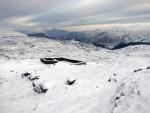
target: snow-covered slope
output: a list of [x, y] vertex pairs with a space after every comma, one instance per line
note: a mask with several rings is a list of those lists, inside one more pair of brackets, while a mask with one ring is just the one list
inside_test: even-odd
[[88, 31], [74, 32], [70, 32], [62, 30], [58, 30], [54, 29], [47, 31], [43, 33], [32, 33], [28, 34], [28, 36], [39, 37], [45, 37], [50, 39], [61, 40], [63, 41], [68, 40], [73, 40], [78, 41], [82, 43], [85, 43], [92, 44], [98, 47], [101, 47], [109, 49], [120, 49], [128, 46], [137, 45], [150, 45], [150, 32], [147, 30], [142, 30], [137, 29], [137, 30], [118, 28], [115, 29], [111, 28], [113, 29], [98, 30]]
[[[129, 47], [114, 51], [98, 48], [87, 44], [83, 45], [75, 41], [67, 42], [66, 43], [58, 41], [48, 39], [44, 38], [31, 38], [17, 32], [11, 31], [5, 31], [1, 30], [0, 33], [0, 90], [0, 113], [129, 113], [133, 112], [138, 113], [149, 113], [150, 109], [150, 90], [149, 92], [150, 84], [150, 69], [147, 67], [150, 66], [150, 59], [149, 61], [150, 53], [150, 46], [135, 46]], [[64, 62], [60, 62], [54, 65], [46, 65], [40, 62], [40, 57], [64, 57], [86, 61], [87, 61], [87, 65], [73, 65], [69, 63]], [[46, 93], [39, 94], [32, 89], [34, 89], [33, 82], [37, 85], [41, 85], [48, 89]], [[20, 76], [25, 73], [30, 73], [32, 77], [39, 76], [38, 80], [31, 81], [29, 78]], [[66, 85], [67, 80], [76, 80], [73, 85]]]

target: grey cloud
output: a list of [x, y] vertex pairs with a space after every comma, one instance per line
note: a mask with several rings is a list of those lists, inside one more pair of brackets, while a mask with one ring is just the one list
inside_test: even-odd
[[28, 15], [37, 14], [41, 12], [48, 11], [46, 10], [52, 9], [56, 7], [65, 1], [63, 0], [0, 0], [0, 18], [4, 18], [14, 16], [21, 16]]
[[[95, 0], [96, 3], [92, 3], [93, 0], [25, 0], [10, 0], [0, 0], [1, 4], [0, 5], [0, 14], [1, 12], [0, 19], [3, 20], [13, 17], [19, 17], [30, 16], [34, 17], [27, 21], [23, 22], [23, 24], [32, 25], [32, 23], [39, 23], [35, 25], [38, 25], [42, 27], [69, 26], [81, 25], [96, 24], [126, 23], [143, 22], [149, 22], [150, 7], [150, 1], [148, 0]], [[88, 1], [90, 2], [88, 5]], [[81, 4], [84, 3], [85, 1], [85, 4]], [[3, 26], [5, 26], [4, 23]], [[9, 24], [6, 25], [9, 26]], [[2, 23], [1, 21], [0, 24]]]

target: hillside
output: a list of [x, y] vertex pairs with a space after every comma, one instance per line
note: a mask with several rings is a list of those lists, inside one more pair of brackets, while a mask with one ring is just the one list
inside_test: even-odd
[[[144, 45], [139, 45], [127, 47], [122, 49], [115, 50], [109, 50], [97, 47], [87, 43], [83, 44], [77, 41], [73, 40], [64, 42], [57, 40], [53, 40], [45, 38], [39, 37], [37, 38], [33, 37], [29, 37], [24, 34], [15, 31], [9, 30], [0, 30], [0, 93], [0, 113], [129, 113], [133, 112], [138, 113], [149, 113], [150, 99], [150, 90], [149, 92], [150, 84], [150, 59], [149, 61], [150, 53], [150, 46]], [[40, 58], [44, 57], [62, 57], [85, 61], [87, 65], [74, 65], [70, 63], [64, 62], [59, 62], [54, 65], [46, 65], [40, 62]], [[46, 89], [45, 93], [37, 93], [41, 88]], [[67, 81], [71, 81], [75, 80], [75, 81], [72, 85], [68, 85]], [[27, 73], [31, 75], [28, 77], [23, 76]], [[36, 80], [30, 80], [35, 77], [40, 78]]]
[[69, 41], [74, 40], [79, 42], [82, 43], [90, 44], [95, 46], [98, 47], [106, 48], [112, 50], [120, 49], [125, 47], [137, 45], [150, 45], [150, 35], [149, 31], [145, 30], [137, 29], [139, 30], [132, 30], [120, 28], [115, 29], [111, 28], [113, 29], [99, 30], [86, 31], [74, 32], [61, 30], [51, 29], [53, 30], [48, 30], [44, 32], [40, 33], [28, 33], [27, 35], [31, 37], [44, 37], [49, 39], [65, 41]]

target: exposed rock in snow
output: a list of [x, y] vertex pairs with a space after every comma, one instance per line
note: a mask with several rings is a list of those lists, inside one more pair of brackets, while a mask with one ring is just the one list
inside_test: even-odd
[[[77, 42], [64, 42], [52, 40], [44, 38], [31, 38], [17, 32], [11, 31], [7, 31], [1, 30], [0, 33], [0, 92], [0, 113], [134, 113], [149, 113], [150, 109], [149, 107], [150, 105], [150, 69], [149, 71], [150, 61], [149, 59], [150, 55], [150, 46], [135, 46], [129, 47], [114, 51], [98, 48], [91, 45], [85, 44], [81, 44]], [[40, 62], [40, 58], [44, 57], [50, 57], [54, 58], [58, 57], [62, 57], [80, 60], [83, 61], [87, 61], [87, 65], [72, 65], [66, 62], [59, 62], [54, 65], [46, 65]], [[27, 78], [34, 79], [34, 77], [39, 77], [39, 79], [31, 81], [28, 79], [24, 79], [22, 78]], [[67, 79], [73, 85], [66, 85]], [[143, 69], [139, 71], [134, 72], [135, 69]], [[110, 82], [107, 81], [110, 79]]]
[[68, 85], [72, 85], [78, 80], [74, 79], [67, 79], [66, 84]]

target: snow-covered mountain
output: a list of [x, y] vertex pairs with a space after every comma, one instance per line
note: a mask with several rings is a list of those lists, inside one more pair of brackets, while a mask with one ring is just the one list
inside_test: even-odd
[[128, 46], [137, 45], [150, 45], [150, 32], [146, 30], [137, 30], [119, 29], [115, 29], [111, 28], [113, 29], [104, 30], [100, 30], [86, 31], [76, 32], [72, 32], [61, 30], [51, 29], [53, 30], [48, 30], [42, 33], [29, 33], [28, 36], [39, 37], [45, 37], [50, 39], [66, 41], [67, 40], [73, 40], [78, 41], [82, 43], [92, 44], [96, 46], [97, 47], [101, 47], [109, 49], [120, 49]]
[[[149, 113], [150, 109], [149, 107], [150, 105], [150, 59], [149, 61], [150, 53], [150, 46], [144, 45], [140, 45], [132, 46], [117, 50], [109, 50], [97, 47], [90, 44], [81, 44], [77, 41], [73, 40], [64, 42], [40, 37], [28, 37], [24, 34], [15, 31], [9, 30], [0, 30], [0, 113], [134, 113]], [[65, 62], [59, 62], [54, 65], [46, 65], [39, 61], [43, 57], [63, 57], [85, 61], [86, 61], [86, 65], [75, 65]], [[85, 34], [88, 36], [96, 36], [95, 32], [91, 31], [93, 34], [89, 32]], [[37, 93], [38, 88], [39, 92], [43, 88], [47, 89], [45, 93]], [[72, 81], [75, 80], [75, 84], [69, 85], [67, 83], [67, 81]], [[37, 80], [31, 80], [35, 77], [40, 78]], [[146, 35], [140, 34], [144, 37]], [[129, 33], [131, 35], [129, 30], [128, 34]], [[139, 35], [135, 33], [135, 35]]]

